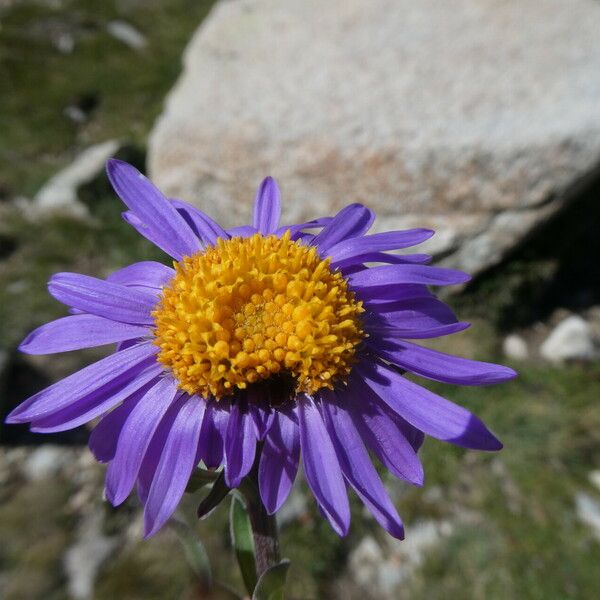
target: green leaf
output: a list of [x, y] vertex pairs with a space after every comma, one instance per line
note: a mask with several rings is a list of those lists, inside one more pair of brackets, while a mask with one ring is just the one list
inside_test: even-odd
[[170, 519], [169, 524], [174, 530], [183, 546], [186, 557], [189, 564], [196, 575], [203, 589], [207, 591], [211, 589], [212, 585], [212, 573], [209, 559], [205, 549], [202, 543], [193, 530], [185, 523], [176, 519]]
[[284, 559], [281, 562], [264, 572], [259, 579], [251, 599], [253, 600], [284, 600], [284, 593], [286, 577], [290, 564], [290, 560]]
[[228, 494], [232, 490], [225, 484], [224, 473], [221, 472], [212, 487], [209, 493], [201, 502], [198, 508], [197, 514], [199, 519], [205, 518]]
[[187, 493], [193, 493], [199, 491], [204, 486], [212, 483], [219, 477], [219, 473], [201, 468], [198, 467], [193, 471], [185, 491]]
[[233, 495], [230, 510], [230, 533], [232, 543], [245, 586], [249, 594], [252, 594], [257, 582], [256, 573], [255, 550], [254, 543], [250, 521], [246, 508], [241, 500], [235, 495]]

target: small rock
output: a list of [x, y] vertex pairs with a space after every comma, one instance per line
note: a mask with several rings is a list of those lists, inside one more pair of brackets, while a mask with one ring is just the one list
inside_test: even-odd
[[423, 493], [423, 501], [432, 504], [442, 504], [444, 496], [443, 495], [442, 487], [438, 485], [430, 485]]
[[451, 534], [453, 530], [452, 524], [447, 521], [425, 521], [414, 525], [407, 530], [405, 540], [398, 540], [389, 538], [384, 546], [380, 545], [375, 539], [369, 536], [365, 537], [350, 555], [348, 572], [355, 583], [363, 587], [368, 588], [372, 591], [373, 597], [392, 600], [398, 598], [398, 591], [404, 582], [422, 563], [427, 552], [440, 543], [443, 538]]
[[510, 334], [505, 339], [503, 343], [503, 352], [508, 358], [516, 360], [526, 360], [529, 356], [528, 346], [525, 340], [520, 336], [516, 334]]
[[63, 32], [59, 34], [55, 40], [55, 44], [58, 50], [63, 54], [68, 54], [72, 53], [75, 45], [75, 41], [73, 35], [67, 32]]
[[600, 305], [595, 305], [597, 306], [592, 306], [586, 310], [583, 316], [590, 326], [593, 335], [596, 340], [600, 340]]
[[307, 511], [307, 499], [300, 486], [295, 484], [288, 498], [281, 508], [277, 513], [277, 522], [279, 527], [282, 528], [296, 520]]
[[559, 323], [543, 343], [540, 348], [540, 352], [543, 358], [551, 362], [558, 363], [575, 360], [586, 361], [594, 360], [596, 353], [591, 328], [585, 320], [578, 316], [574, 315], [567, 318]]
[[441, 521], [427, 520], [415, 524], [407, 528], [405, 540], [398, 540], [391, 537], [389, 541], [393, 549], [396, 561], [404, 565], [404, 572], [400, 578], [402, 579], [423, 562], [426, 552], [440, 543], [443, 537], [448, 537], [454, 529], [452, 524], [448, 521]]
[[143, 49], [147, 44], [147, 39], [135, 28], [130, 24], [124, 21], [116, 20], [108, 22], [107, 26], [107, 30], [110, 35], [130, 47], [137, 50]]
[[577, 515], [580, 520], [589, 527], [596, 538], [600, 540], [600, 502], [599, 502], [591, 496], [582, 492], [576, 494], [575, 500]]
[[103, 171], [106, 161], [118, 151], [120, 144], [115, 140], [111, 140], [89, 147], [78, 156], [75, 161], [51, 178], [39, 191], [36, 195], [34, 201], [35, 206], [43, 212], [66, 211], [76, 216], [83, 217], [87, 216], [87, 208], [78, 201], [77, 191], [83, 185], [90, 182]]
[[23, 471], [26, 478], [32, 481], [37, 481], [51, 477], [59, 471], [63, 465], [65, 460], [65, 455], [64, 450], [57, 446], [49, 445], [44, 445], [35, 449], [26, 460], [23, 466]]
[[103, 513], [98, 510], [84, 517], [80, 525], [77, 542], [67, 552], [65, 556], [65, 570], [67, 574], [69, 591], [72, 598], [76, 600], [90, 600], [93, 596], [94, 584], [99, 568], [113, 550], [117, 542], [115, 539], [106, 537], [102, 533]]
[[84, 124], [87, 120], [87, 114], [80, 107], [73, 105], [68, 105], [63, 111], [63, 113], [68, 119], [77, 124]]
[[372, 536], [366, 536], [352, 552], [349, 563], [350, 571], [355, 581], [362, 586], [366, 586], [370, 584], [373, 578], [373, 574], [383, 562], [384, 556], [382, 548]]
[[595, 470], [589, 473], [589, 480], [599, 491], [600, 489], [600, 470]]

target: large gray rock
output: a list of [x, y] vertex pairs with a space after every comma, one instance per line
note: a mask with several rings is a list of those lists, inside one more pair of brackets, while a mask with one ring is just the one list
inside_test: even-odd
[[398, 0], [309, 0], [240, 0], [218, 3], [186, 48], [184, 73], [170, 95], [150, 140], [149, 167], [154, 180], [172, 195], [190, 199], [228, 224], [246, 220], [254, 191], [261, 178], [270, 173], [279, 179], [286, 199], [284, 218], [296, 220], [332, 212], [351, 201], [363, 201], [380, 213], [379, 227], [434, 226], [441, 232], [428, 246], [449, 263], [477, 272], [501, 260], [505, 253], [570, 200], [575, 182], [595, 171], [600, 158], [600, 4], [595, 0], [461, 0], [451, 2]]

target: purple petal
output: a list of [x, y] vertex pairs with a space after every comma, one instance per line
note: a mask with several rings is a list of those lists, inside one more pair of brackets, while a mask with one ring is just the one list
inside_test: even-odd
[[[180, 407], [180, 403], [176, 401], [171, 403], [165, 414], [160, 421], [145, 453], [138, 473], [136, 489], [138, 497], [143, 505], [146, 504], [156, 469], [160, 460], [163, 449]], [[178, 400], [182, 401], [188, 395], [183, 393]]]
[[249, 402], [248, 408], [254, 424], [257, 440], [261, 441], [265, 439], [274, 421], [276, 412], [269, 407], [266, 403], [262, 404], [257, 404], [253, 402]]
[[99, 346], [127, 340], [141, 338], [149, 335], [150, 330], [144, 327], [117, 322], [93, 315], [80, 314], [65, 317], [46, 323], [29, 334], [21, 344], [19, 350], [28, 354], [49, 354]]
[[384, 310], [389, 303], [400, 300], [406, 300], [413, 298], [434, 297], [431, 291], [424, 285], [410, 284], [384, 287], [366, 287], [355, 291], [358, 299], [362, 300], [368, 306], [370, 310]]
[[295, 234], [290, 238], [294, 241], [300, 241], [302, 244], [307, 245], [312, 245], [315, 236], [311, 233], [309, 233], [299, 232]]
[[141, 261], [143, 262], [134, 263], [110, 274], [106, 279], [107, 281], [127, 286], [132, 286], [145, 287], [155, 289], [160, 289], [170, 281], [175, 275], [175, 270], [167, 265], [153, 261]]
[[332, 246], [328, 249], [327, 254], [332, 257], [333, 262], [341, 261], [370, 252], [394, 250], [400, 249], [416, 245], [425, 241], [435, 233], [431, 230], [423, 229], [411, 229], [413, 230], [396, 231], [392, 231], [354, 238], [345, 239]]
[[118, 439], [122, 428], [131, 411], [146, 392], [148, 388], [144, 387], [136, 392], [125, 400], [122, 404], [104, 416], [94, 428], [91, 433], [88, 441], [88, 445], [91, 451], [98, 462], [106, 463], [113, 459], [116, 452]]
[[225, 440], [225, 481], [230, 488], [238, 487], [241, 481], [249, 472], [254, 462], [256, 447], [256, 438], [253, 421], [246, 406], [240, 406], [240, 402], [234, 402], [231, 406]]
[[411, 342], [387, 339], [384, 344], [378, 344], [374, 348], [379, 355], [407, 370], [430, 379], [447, 383], [478, 386], [499, 383], [513, 378], [517, 375], [515, 371], [505, 366], [462, 358], [419, 346]]
[[391, 342], [395, 342], [398, 338], [403, 339], [427, 339], [440, 337], [460, 332], [465, 330], [470, 327], [470, 323], [464, 322], [459, 322], [450, 324], [434, 326], [427, 328], [422, 328], [408, 329], [384, 324], [366, 325], [370, 336], [370, 343], [374, 348], [378, 348], [380, 343], [387, 345]]
[[24, 423], [51, 415], [95, 391], [99, 390], [116, 379], [132, 370], [155, 354], [156, 348], [150, 344], [145, 343], [113, 354], [80, 370], [32, 396], [14, 409], [6, 419], [6, 423]]
[[349, 280], [352, 288], [362, 288], [388, 286], [403, 284], [444, 285], [451, 285], [470, 281], [470, 276], [460, 271], [423, 265], [401, 264], [399, 265], [389, 265], [372, 267], [350, 275]]
[[117, 344], [116, 349], [116, 351], [120, 351], [124, 349], [126, 349], [133, 346], [137, 344], [139, 342], [136, 340], [129, 340]]
[[283, 412], [277, 412], [268, 436], [265, 440], [259, 464], [259, 486], [261, 498], [268, 514], [274, 514], [283, 504], [287, 498], [297, 473], [299, 460], [300, 446], [298, 427], [290, 415]]
[[227, 229], [227, 233], [232, 237], [236, 237], [247, 238], [255, 235], [259, 231], [254, 227], [245, 225], [243, 226], [238, 226]]
[[425, 254], [406, 254], [402, 255], [396, 254], [388, 254], [384, 252], [370, 252], [342, 260], [334, 260], [331, 264], [332, 268], [346, 269], [357, 265], [361, 265], [365, 268], [369, 268], [364, 265], [364, 263], [410, 264], [425, 264], [430, 263], [432, 259], [431, 255]]
[[396, 327], [403, 329], [426, 329], [442, 325], [452, 324], [457, 322], [456, 316], [446, 304], [433, 297], [424, 297], [407, 299], [376, 306], [368, 317], [367, 322], [377, 325]]
[[280, 227], [274, 232], [278, 237], [283, 236], [285, 232], [289, 230], [291, 233], [291, 239], [296, 241], [298, 235], [305, 229], [311, 229], [322, 228], [332, 221], [332, 217], [322, 217], [310, 221], [298, 224]]
[[249, 410], [254, 423], [257, 439], [260, 441], [264, 440], [273, 422], [276, 412], [272, 407], [277, 404], [282, 404], [285, 400], [274, 393], [272, 387], [264, 382], [258, 382], [248, 389], [246, 395]]
[[170, 378], [163, 378], [143, 396], [132, 410], [123, 427], [120, 434], [114, 459], [110, 463], [107, 471], [106, 484], [106, 496], [114, 506], [121, 504], [127, 497], [131, 491], [137, 477], [140, 466], [153, 435], [160, 421], [178, 393], [176, 383]]
[[69, 406], [46, 417], [32, 421], [30, 430], [37, 433], [55, 433], [72, 429], [90, 421], [95, 418], [104, 414], [132, 394], [140, 390], [145, 391], [154, 385], [163, 371], [161, 366], [153, 358], [139, 365], [139, 369], [134, 369], [125, 376], [115, 379], [109, 384], [87, 395]]
[[107, 162], [107, 174], [116, 193], [141, 222], [143, 235], [177, 260], [181, 260], [185, 256], [189, 256], [201, 250], [200, 241], [177, 210], [153, 184], [135, 168], [124, 162], [112, 159]]
[[204, 244], [214, 246], [218, 238], [229, 239], [230, 235], [214, 220], [206, 214], [195, 207], [187, 203], [180, 200], [172, 199], [171, 201], [179, 213], [185, 220], [188, 225], [196, 235]]
[[226, 426], [228, 419], [228, 413], [216, 407], [216, 402], [212, 401], [205, 401], [206, 408], [203, 420], [203, 424], [200, 436], [199, 451], [200, 457], [208, 468], [213, 469], [218, 467], [223, 463], [224, 447], [224, 437], [221, 431], [223, 429], [218, 425], [218, 421], [222, 421]]
[[336, 214], [333, 218], [312, 241], [313, 245], [317, 246], [321, 255], [326, 256], [330, 248], [347, 238], [351, 238], [362, 236], [371, 226], [375, 218], [374, 212], [360, 204], [350, 204], [345, 207]]
[[385, 365], [377, 363], [368, 364], [357, 365], [356, 369], [370, 388], [394, 411], [415, 427], [430, 436], [468, 448], [484, 450], [499, 450], [503, 446], [478, 418], [465, 409], [406, 379]]
[[271, 177], [267, 177], [262, 182], [257, 191], [254, 208], [253, 221], [253, 226], [264, 235], [269, 235], [276, 231], [279, 221], [281, 213], [281, 204], [279, 188], [276, 181]]
[[372, 391], [357, 378], [353, 376], [351, 383], [344, 394], [340, 394], [341, 401], [350, 413], [354, 423], [360, 432], [361, 436], [383, 464], [396, 476], [415, 485], [422, 485], [424, 480], [424, 472], [415, 447], [421, 440], [414, 433], [411, 426], [391, 417], [387, 412], [383, 410], [378, 399], [374, 396]]
[[199, 399], [194, 397], [184, 396], [178, 409], [178, 413], [165, 441], [160, 460], [156, 469], [144, 511], [145, 537], [153, 535], [171, 516], [178, 504], [184, 492], [195, 464], [203, 413], [203, 407]]
[[[151, 229], [132, 211], [124, 211], [121, 215], [123, 220], [140, 234], [140, 235], [148, 240], [157, 247], [161, 248], [163, 241], [161, 235], [155, 231]], [[172, 252], [168, 252], [169, 255], [173, 256]]]
[[298, 411], [300, 430], [300, 440], [306, 478], [320, 508], [335, 531], [341, 536], [346, 535], [350, 522], [350, 511], [346, 489], [335, 451], [331, 440], [318, 410], [312, 399], [304, 395], [298, 398]]
[[335, 397], [332, 393], [324, 393], [322, 407], [325, 423], [337, 455], [340, 466], [344, 475], [361, 499], [384, 529], [394, 537], [403, 539], [404, 533], [402, 522], [382, 483], [374, 467], [357, 430], [349, 414], [334, 401]]
[[121, 322], [140, 325], [154, 325], [151, 314], [157, 302], [156, 295], [149, 290], [144, 291], [109, 282], [89, 276], [73, 273], [56, 273], [49, 281], [48, 288], [51, 295], [62, 303], [91, 314]]

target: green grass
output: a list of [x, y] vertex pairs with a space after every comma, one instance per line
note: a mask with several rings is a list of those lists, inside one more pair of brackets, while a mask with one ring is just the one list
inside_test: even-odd
[[[516, 597], [532, 599], [595, 598], [597, 590], [596, 568], [600, 560], [600, 546], [589, 530], [576, 520], [574, 508], [574, 494], [589, 487], [588, 473], [600, 466], [600, 416], [595, 399], [600, 397], [600, 365], [589, 368], [524, 367], [516, 381], [499, 386], [465, 390], [436, 385], [432, 387], [473, 410], [489, 424], [505, 443], [504, 451], [496, 455], [487, 455], [451, 448], [433, 440], [426, 441], [423, 456], [427, 477], [426, 486], [440, 486], [444, 500], [441, 516], [457, 519], [458, 525], [450, 540], [429, 556], [406, 598], [464, 598], [466, 589], [470, 598], [495, 598]], [[411, 491], [407, 496], [409, 522], [423, 516], [420, 491]], [[461, 513], [473, 516], [476, 523], [461, 523]]]
[[[164, 97], [180, 71], [182, 48], [213, 4], [213, 0], [152, 0], [125, 2], [113, 0], [67, 0], [45, 3], [32, 0], [20, 0], [0, 9], [0, 80], [3, 86], [0, 99], [0, 195], [33, 194], [47, 178], [85, 146], [115, 137], [144, 145], [149, 128], [161, 109]], [[138, 29], [149, 40], [146, 48], [134, 50], [107, 34], [106, 23], [116, 19], [124, 20]], [[65, 109], [73, 104], [89, 109], [88, 120], [82, 124], [73, 123], [65, 114]], [[74, 45], [72, 53], [60, 53], [54, 40], [61, 34], [73, 36]]]
[[69, 483], [63, 480], [21, 483], [18, 488], [4, 484], [0, 497], [0, 571], [2, 575], [2, 597], [6, 600], [31, 600], [39, 598], [58, 600], [65, 598], [65, 578], [62, 567], [62, 557], [73, 538], [74, 519], [68, 508], [68, 500], [73, 490]]

